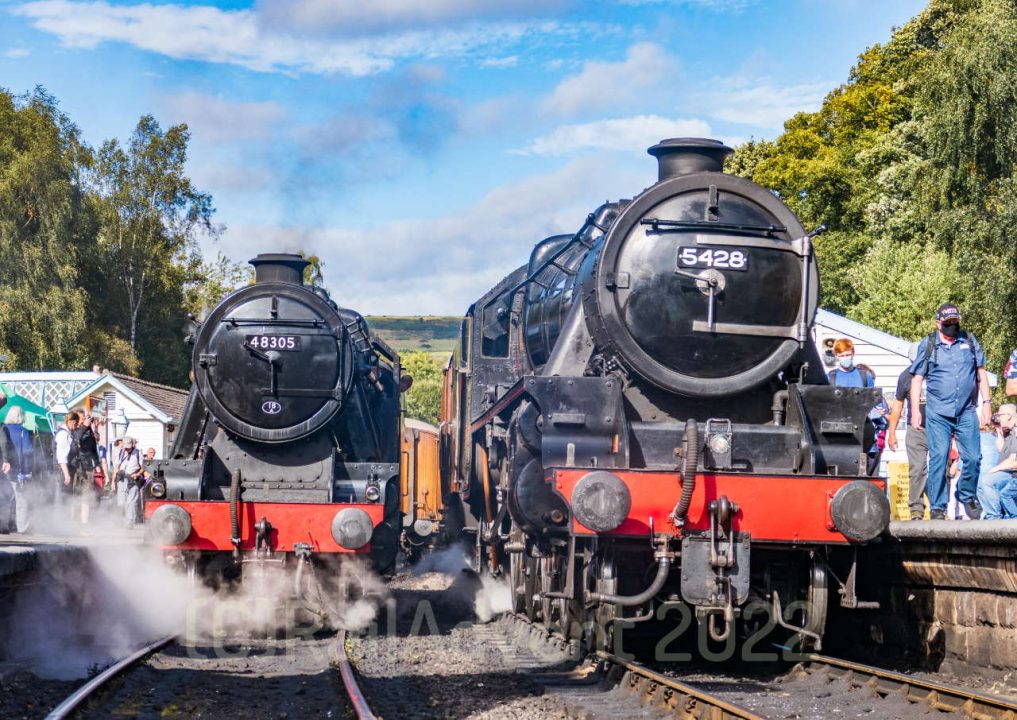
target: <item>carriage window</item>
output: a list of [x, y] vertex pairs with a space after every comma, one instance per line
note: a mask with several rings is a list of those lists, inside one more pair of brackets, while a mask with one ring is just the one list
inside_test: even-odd
[[482, 315], [482, 355], [489, 357], [508, 357], [509, 351], [509, 317], [508, 296], [500, 296], [484, 307]]
[[470, 331], [472, 319], [472, 315], [467, 315], [464, 319], [461, 326], [460, 335], [459, 364], [460, 368], [465, 368], [469, 367], [470, 361], [469, 357], [470, 349]]

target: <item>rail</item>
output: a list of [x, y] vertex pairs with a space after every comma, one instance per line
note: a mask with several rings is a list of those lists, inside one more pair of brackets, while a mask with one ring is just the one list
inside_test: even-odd
[[107, 683], [122, 672], [150, 654], [160, 649], [174, 640], [176, 636], [170, 635], [155, 641], [139, 649], [135, 652], [112, 665], [80, 687], [47, 715], [45, 720], [63, 720], [71, 716], [74, 711]]
[[621, 687], [630, 692], [641, 694], [645, 700], [654, 702], [657, 706], [675, 713], [676, 717], [686, 720], [765, 720], [764, 716], [711, 695], [703, 691], [651, 670], [639, 664], [630, 662], [604, 651], [598, 651], [596, 655], [604, 665], [609, 679], [620, 674], [619, 682]]
[[914, 704], [924, 704], [937, 711], [948, 713], [959, 713], [973, 720], [1017, 720], [1017, 703], [957, 687], [913, 677], [900, 673], [820, 655], [812, 654], [792, 671], [798, 674], [813, 675], [823, 672], [833, 680], [849, 683], [854, 687], [869, 687], [882, 697], [897, 695]]
[[341, 630], [337, 636], [333, 651], [333, 658], [339, 670], [342, 681], [354, 710], [359, 720], [376, 720], [376, 717], [371, 710], [362, 691], [359, 686], [345, 648], [347, 634], [345, 630]]

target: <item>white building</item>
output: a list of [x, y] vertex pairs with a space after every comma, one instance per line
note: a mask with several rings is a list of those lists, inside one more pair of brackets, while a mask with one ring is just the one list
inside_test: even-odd
[[[0, 373], [0, 381], [13, 391], [44, 407], [54, 415], [61, 415], [68, 410], [83, 411], [108, 419], [116, 417], [121, 408], [129, 421], [127, 434], [136, 439], [142, 452], [151, 447], [156, 449], [156, 458], [166, 458], [173, 442], [187, 396], [186, 391], [111, 372], [16, 372]], [[101, 439], [105, 444], [113, 440], [111, 428], [107, 425], [107, 435]]]

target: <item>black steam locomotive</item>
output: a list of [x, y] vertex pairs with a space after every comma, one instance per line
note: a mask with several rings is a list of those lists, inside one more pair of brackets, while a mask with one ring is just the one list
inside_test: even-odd
[[780, 624], [818, 645], [825, 626], [829, 579], [842, 577], [842, 605], [857, 606], [853, 547], [881, 535], [890, 518], [883, 480], [867, 477], [866, 458], [874, 434], [866, 416], [878, 399], [877, 390], [830, 387], [810, 334], [820, 290], [811, 236], [777, 196], [748, 180], [721, 172], [730, 149], [714, 140], [672, 139], [649, 149], [659, 162], [659, 180], [633, 199], [603, 204], [575, 234], [550, 237], [536, 245], [528, 261], [470, 306], [446, 378], [442, 412], [443, 468], [447, 475], [446, 500], [492, 570], [509, 573], [518, 609], [571, 637], [611, 629], [614, 619], [649, 620], [662, 602], [684, 602], [716, 642], [726, 640], [747, 603], [762, 603]]
[[298, 255], [262, 254], [251, 261], [256, 270], [256, 282], [229, 295], [209, 314], [193, 336], [193, 383], [170, 459], [156, 463], [145, 504], [149, 540], [167, 548], [169, 558], [204, 576], [236, 577], [248, 562], [317, 567], [348, 553], [369, 553], [377, 569], [393, 565], [398, 547], [399, 519], [400, 392], [408, 386], [409, 378], [401, 378], [398, 355], [371, 333], [361, 315], [337, 305], [322, 288], [303, 285], [303, 270], [309, 263]]

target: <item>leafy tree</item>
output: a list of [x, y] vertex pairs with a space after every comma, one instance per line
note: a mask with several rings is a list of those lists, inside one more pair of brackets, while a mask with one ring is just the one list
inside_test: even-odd
[[405, 413], [407, 417], [418, 419], [435, 425], [439, 422], [442, 370], [432, 355], [425, 352], [415, 351], [401, 354], [400, 359], [403, 372], [413, 377], [413, 384], [405, 396]]
[[123, 321], [131, 347], [137, 349], [139, 319], [150, 294], [165, 290], [167, 284], [182, 285], [182, 277], [166, 277], [171, 265], [183, 266], [196, 251], [198, 233], [203, 231], [212, 234], [218, 232], [211, 220], [214, 210], [210, 196], [195, 189], [184, 171], [189, 133], [186, 125], [177, 125], [164, 132], [152, 116], [146, 115], [140, 119], [125, 148], [116, 139], [106, 141], [99, 150], [93, 178], [95, 208], [100, 221], [99, 244], [108, 255], [110, 275], [122, 285], [125, 300]]
[[88, 151], [79, 140], [79, 131], [58, 108], [56, 100], [39, 87], [34, 92], [19, 97], [0, 89], [0, 353], [4, 356], [0, 366], [9, 369], [51, 369], [83, 366], [88, 362], [87, 297], [78, 284], [78, 262], [82, 247], [87, 247], [88, 220], [77, 172], [91, 161]]
[[190, 313], [201, 320], [224, 298], [237, 289], [253, 282], [253, 267], [245, 263], [236, 263], [218, 251], [215, 260], [199, 261], [192, 265], [186, 291], [186, 304]]
[[325, 264], [319, 255], [298, 251], [310, 264], [305, 268], [303, 278], [305, 284], [319, 286], [324, 286], [324, 272]]

